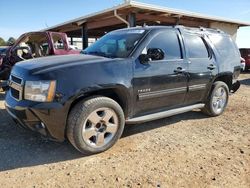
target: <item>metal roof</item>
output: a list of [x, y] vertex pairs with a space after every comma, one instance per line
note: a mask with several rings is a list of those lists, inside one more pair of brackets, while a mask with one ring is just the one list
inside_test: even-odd
[[[126, 1], [126, 2], [108, 9], [77, 18], [45, 29], [43, 29], [47, 31], [49, 30], [66, 32], [78, 29], [80, 25], [86, 22], [89, 23], [93, 22], [92, 25], [96, 25], [98, 19], [107, 19], [102, 22], [106, 22], [108, 24], [100, 24], [100, 27], [108, 27], [108, 26], [112, 27], [112, 22], [107, 20], [112, 18], [114, 21], [113, 13], [117, 10], [121, 16], [123, 12], [133, 12], [138, 13], [138, 19], [136, 15], [136, 18], [139, 20], [147, 19], [148, 20], [150, 19], [155, 21], [159, 19], [164, 22], [164, 19], [173, 19], [179, 18], [184, 19], [187, 23], [196, 22], [200, 23], [200, 25], [205, 27], [207, 26], [201, 23], [205, 22], [208, 24], [212, 22], [217, 22], [237, 25], [240, 26], [250, 26], [250, 22], [245, 22], [229, 19], [218, 17], [205, 15], [197, 13], [165, 7], [149, 4], [133, 1]], [[117, 24], [118, 19], [117, 21], [113, 22], [113, 25]], [[120, 24], [123, 24], [120, 20]]]

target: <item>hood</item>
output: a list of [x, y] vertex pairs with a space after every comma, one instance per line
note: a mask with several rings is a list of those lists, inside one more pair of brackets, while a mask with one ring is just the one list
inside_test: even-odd
[[23, 61], [19, 63], [18, 63], [14, 66], [17, 68], [25, 69], [32, 72], [32, 73], [48, 71], [49, 70], [55, 69], [63, 67], [68, 67], [75, 66], [81, 64], [86, 64], [93, 63], [110, 61], [111, 59], [103, 57], [97, 56], [78, 54], [74, 54], [76, 55], [68, 55], [52, 56], [39, 58]]

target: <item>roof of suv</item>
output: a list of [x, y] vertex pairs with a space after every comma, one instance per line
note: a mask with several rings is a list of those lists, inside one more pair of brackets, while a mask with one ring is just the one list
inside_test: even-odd
[[213, 33], [216, 34], [214, 33], [227, 34], [223, 31], [218, 29], [206, 28], [201, 27], [199, 28], [192, 27], [188, 27], [180, 25], [177, 25], [173, 26], [141, 26], [129, 28], [125, 28], [113, 31], [114, 32], [124, 31], [139, 30], [154, 30], [161, 29], [178, 28], [183, 29], [189, 32], [198, 33], [205, 32], [209, 33]]

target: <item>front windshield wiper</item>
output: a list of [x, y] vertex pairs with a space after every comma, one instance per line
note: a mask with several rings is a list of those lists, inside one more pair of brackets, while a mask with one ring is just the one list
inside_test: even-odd
[[108, 55], [103, 52], [97, 51], [93, 51], [89, 52], [85, 51], [80, 52], [83, 54], [93, 55], [105, 57], [110, 58], [116, 58], [114, 56]]

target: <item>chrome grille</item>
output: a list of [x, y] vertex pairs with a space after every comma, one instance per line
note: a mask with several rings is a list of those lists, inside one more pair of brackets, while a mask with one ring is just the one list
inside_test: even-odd
[[15, 99], [19, 101], [22, 100], [23, 94], [23, 80], [20, 78], [14, 75], [11, 75], [10, 78], [8, 85], [9, 85], [10, 89], [11, 96]]

